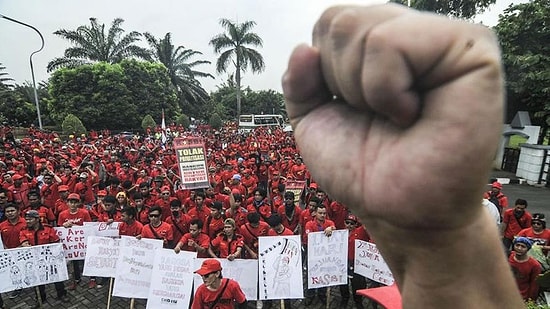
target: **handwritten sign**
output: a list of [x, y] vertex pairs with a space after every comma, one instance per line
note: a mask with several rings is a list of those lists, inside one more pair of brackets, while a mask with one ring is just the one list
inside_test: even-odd
[[262, 300], [275, 299], [290, 299], [303, 298], [302, 260], [301, 249], [300, 235], [294, 235], [292, 236], [279, 236], [259, 237], [259, 297]]
[[348, 243], [348, 230], [335, 230], [329, 238], [322, 232], [312, 232], [308, 234], [308, 289], [347, 284], [347, 265]]
[[162, 308], [189, 308], [192, 290], [194, 263], [197, 253], [193, 252], [182, 251], [178, 254], [169, 249], [156, 249], [153, 270], [151, 278], [151, 289], [150, 287], [147, 303], [147, 308], [161, 309]]
[[0, 279], [0, 292], [6, 292], [45, 284], [68, 280], [68, 275], [66, 261], [64, 256], [62, 244], [59, 243], [45, 245], [17, 248], [0, 251]]
[[[257, 277], [258, 279], [258, 260], [246, 259], [238, 259], [231, 261], [224, 259], [216, 259], [221, 262], [223, 278], [230, 278], [238, 282], [247, 300], [257, 300], [258, 284]], [[195, 291], [203, 282], [200, 276], [194, 273], [194, 289]], [[195, 259], [195, 266], [193, 271], [199, 269], [202, 263], [206, 259]]]
[[70, 228], [59, 227], [55, 227], [56, 232], [62, 243], [65, 254], [66, 260], [81, 260], [85, 259], [86, 251], [86, 243], [87, 237], [91, 235], [92, 231], [90, 227], [78, 226], [74, 226]]
[[112, 237], [117, 237], [119, 236], [119, 232], [118, 227], [120, 223], [121, 222], [113, 222], [110, 224], [105, 223], [107, 222], [84, 222], [83, 225], [86, 226], [90, 226], [94, 227], [93, 230], [93, 235], [97, 236]]
[[87, 240], [87, 250], [84, 262], [83, 273], [86, 276], [115, 277], [117, 261], [119, 257], [120, 249], [120, 239], [118, 238], [93, 236], [89, 236]]
[[133, 237], [121, 236], [120, 251], [116, 269], [115, 282], [112, 295], [117, 296], [131, 298], [140, 298], [144, 299], [148, 297], [151, 277], [155, 255], [155, 250], [162, 248], [163, 244], [162, 240], [144, 238], [139, 240]]
[[355, 259], [354, 272], [370, 279], [386, 285], [391, 285], [395, 282], [393, 276], [390, 270], [379, 251], [376, 245], [372, 243], [360, 240], [355, 240]]

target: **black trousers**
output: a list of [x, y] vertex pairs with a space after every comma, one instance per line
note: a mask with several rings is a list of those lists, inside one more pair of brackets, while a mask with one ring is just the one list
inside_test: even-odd
[[[65, 287], [64, 282], [55, 282], [54, 284], [58, 298], [66, 295], [67, 293], [65, 289]], [[40, 298], [43, 300], [41, 301], [45, 301], [47, 297], [45, 290], [45, 285], [40, 285], [39, 288]]]

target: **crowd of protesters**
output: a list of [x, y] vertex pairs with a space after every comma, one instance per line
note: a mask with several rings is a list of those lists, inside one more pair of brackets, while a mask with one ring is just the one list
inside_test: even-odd
[[[350, 229], [350, 249], [354, 246], [354, 239], [370, 240], [365, 228], [341, 203], [334, 201], [314, 182], [300, 156], [291, 132], [284, 132], [279, 128], [260, 127], [250, 134], [240, 134], [234, 124], [229, 124], [219, 130], [214, 130], [205, 125], [190, 132], [174, 125], [169, 127], [167, 142], [163, 144], [160, 127], [141, 136], [113, 135], [108, 131], [94, 132], [80, 136], [71, 135], [65, 140], [57, 134], [30, 129], [27, 136], [16, 140], [5, 127], [0, 156], [1, 189], [0, 194], [0, 217], [2, 221], [10, 222], [10, 209], [17, 209], [17, 223], [6, 223], [7, 229], [2, 231], [2, 237], [16, 240], [5, 242], [7, 248], [20, 247], [19, 232], [27, 227], [24, 219], [31, 213], [37, 216], [41, 227], [82, 225], [86, 221], [119, 222], [119, 234], [137, 237], [163, 239], [165, 248], [198, 252], [198, 257], [211, 257], [233, 259], [258, 258], [258, 237], [272, 235], [302, 235], [305, 253], [307, 249], [307, 233], [320, 230]], [[193, 190], [182, 190], [176, 155], [171, 142], [175, 137], [200, 138], [205, 144], [210, 187]], [[73, 261], [73, 278], [66, 287], [70, 290], [78, 289], [81, 279], [82, 261]], [[290, 180], [304, 181], [304, 191], [299, 197], [290, 191], [285, 191], [285, 183]], [[353, 292], [342, 287], [342, 302], [346, 303], [355, 290], [367, 287], [364, 279], [353, 285]], [[89, 278], [88, 288], [103, 287], [102, 278]], [[306, 291], [306, 305], [313, 302], [313, 291]], [[362, 308], [362, 299], [355, 297], [356, 307]], [[319, 293], [319, 301], [326, 302], [325, 294]], [[64, 299], [66, 292], [59, 290], [57, 295]], [[9, 296], [15, 298], [21, 291], [15, 291]], [[351, 268], [353, 254], [349, 254]]]

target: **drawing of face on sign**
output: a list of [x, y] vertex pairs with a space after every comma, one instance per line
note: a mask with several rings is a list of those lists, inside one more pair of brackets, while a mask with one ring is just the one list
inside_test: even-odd
[[23, 287], [23, 275], [18, 265], [13, 265], [10, 270], [10, 276], [13, 285], [18, 287], [21, 288]]
[[26, 285], [32, 285], [36, 282], [37, 278], [35, 274], [35, 272], [34, 265], [32, 261], [27, 261], [25, 265], [25, 278], [24, 280]]
[[41, 258], [38, 262], [38, 268], [39, 278], [40, 282], [44, 282], [47, 281], [48, 277], [48, 268], [44, 260], [42, 259]]

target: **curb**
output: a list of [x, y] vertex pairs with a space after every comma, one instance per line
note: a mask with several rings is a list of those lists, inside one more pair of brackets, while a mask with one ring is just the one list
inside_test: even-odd
[[514, 179], [510, 178], [491, 178], [488, 183], [489, 185], [496, 181], [497, 181], [504, 185], [521, 184], [525, 184], [527, 183], [525, 179], [521, 178]]

